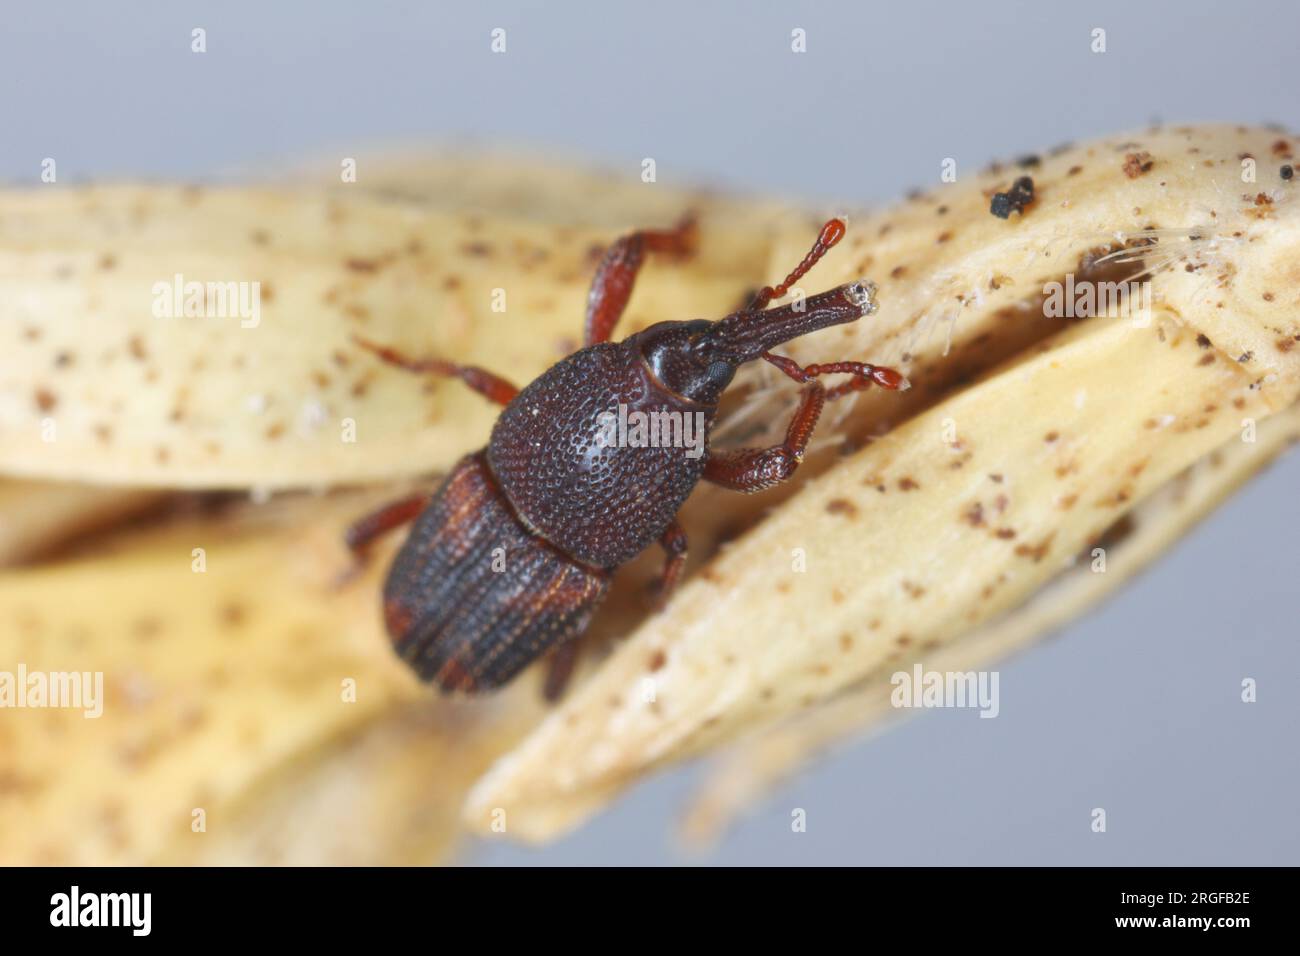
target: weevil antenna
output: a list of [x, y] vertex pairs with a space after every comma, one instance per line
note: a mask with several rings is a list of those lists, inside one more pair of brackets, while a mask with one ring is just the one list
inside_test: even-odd
[[804, 258], [777, 287], [766, 286], [758, 291], [745, 311], [758, 311], [766, 308], [769, 303], [788, 294], [790, 287], [810, 271], [825, 254], [844, 237], [846, 230], [846, 223], [841, 218], [832, 218], [824, 224], [815, 242]]

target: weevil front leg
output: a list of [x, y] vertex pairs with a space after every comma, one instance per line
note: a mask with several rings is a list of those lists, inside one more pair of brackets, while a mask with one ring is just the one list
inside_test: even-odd
[[475, 366], [464, 366], [439, 358], [411, 358], [392, 348], [374, 343], [354, 335], [353, 340], [360, 346], [371, 352], [386, 363], [410, 372], [459, 378], [469, 387], [497, 405], [506, 406], [518, 393], [519, 389], [507, 380], [491, 372]]
[[606, 251], [590, 286], [584, 330], [584, 345], [588, 346], [608, 341], [630, 298], [637, 275], [644, 261], [646, 252], [665, 253], [682, 258], [694, 252], [697, 236], [696, 220], [688, 215], [675, 229], [659, 231], [638, 231], [619, 238]]
[[712, 483], [743, 493], [753, 493], [773, 486], [789, 478], [801, 463], [826, 399], [826, 389], [814, 380], [803, 393], [798, 407], [788, 427], [785, 439], [781, 444], [765, 448], [741, 449], [709, 453], [702, 477]]
[[[764, 490], [789, 478], [801, 463], [825, 402], [873, 385], [898, 391], [910, 387], [905, 377], [895, 369], [851, 361], [801, 366], [789, 358], [766, 352], [762, 357], [793, 379], [807, 385], [782, 443], [768, 448], [716, 452], [710, 455], [703, 474], [704, 479], [721, 486], [746, 493]], [[828, 389], [817, 381], [818, 376], [844, 373], [854, 376], [849, 381]]]
[[352, 564], [341, 574], [336, 582], [337, 586], [346, 585], [362, 573], [369, 563], [371, 544], [382, 536], [414, 520], [429, 503], [430, 495], [426, 493], [419, 493], [396, 500], [353, 522], [345, 532], [344, 540], [353, 558]]

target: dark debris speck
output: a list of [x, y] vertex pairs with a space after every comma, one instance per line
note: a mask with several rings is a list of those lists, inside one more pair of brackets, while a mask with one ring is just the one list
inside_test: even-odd
[[1131, 152], [1126, 155], [1122, 168], [1125, 175], [1132, 180], [1150, 171], [1155, 163], [1149, 152], [1140, 151], [1138, 152]]
[[1024, 176], [1017, 179], [1010, 189], [1006, 192], [995, 193], [991, 201], [990, 212], [999, 218], [1008, 219], [1012, 212], [1022, 212], [1034, 199], [1034, 184], [1032, 178], [1028, 176]]

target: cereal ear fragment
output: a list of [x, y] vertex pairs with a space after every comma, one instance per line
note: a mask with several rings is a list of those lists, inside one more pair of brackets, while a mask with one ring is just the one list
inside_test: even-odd
[[[872, 216], [852, 218], [848, 235], [814, 272], [819, 288], [868, 276], [879, 284], [879, 312], [866, 321], [798, 339], [785, 350], [803, 363], [852, 358], [904, 367], [915, 388], [903, 398], [880, 392], [859, 395], [853, 417], [863, 423], [892, 422], [988, 366], [988, 356], [1023, 351], [1070, 319], [1043, 317], [1048, 283], [1064, 283], [1067, 277], [1123, 282], [1152, 269], [1151, 304], [1187, 321], [1223, 356], [1239, 363], [1275, 409], [1291, 403], [1300, 371], [1300, 187], [1278, 172], [1298, 148], [1300, 138], [1274, 129], [1237, 126], [1181, 126], [1124, 134], [1045, 152], [1028, 165], [996, 164], [982, 171], [961, 169], [957, 183], [941, 185]], [[1035, 203], [1004, 220], [989, 214], [990, 195], [1026, 173], [1035, 181]], [[807, 237], [787, 230], [774, 250], [768, 273], [778, 274], [803, 255]], [[1109, 273], [1090, 275], [1099, 256], [1127, 249], [1141, 261], [1111, 262]], [[1124, 170], [1125, 156], [1136, 151], [1150, 154], [1151, 169], [1131, 178]], [[1243, 168], [1252, 169], [1255, 180], [1243, 182]], [[785, 390], [785, 405], [793, 405], [792, 390]]]
[[228, 825], [209, 829], [210, 839], [173, 842], [161, 860], [176, 865], [428, 865], [452, 862], [464, 836], [458, 810], [469, 787], [496, 755], [508, 747], [539, 714], [539, 693], [530, 681], [527, 696], [511, 694], [510, 705], [473, 709], [457, 702], [422, 700], [393, 708], [382, 717], [291, 760], [258, 781], [231, 809]]
[[[541, 842], [569, 829], [647, 772], [699, 754], [807, 711], [899, 661], [935, 652], [1025, 602], [1138, 505], [1190, 465], [1297, 400], [1300, 366], [1299, 208], [1286, 183], [1272, 181], [1264, 157], [1291, 150], [1292, 138], [1267, 129], [1179, 127], [1062, 149], [1032, 164], [1036, 201], [1004, 220], [989, 214], [989, 196], [1023, 171], [998, 168], [851, 225], [850, 238], [830, 253], [817, 280], [830, 284], [868, 275], [880, 281], [880, 313], [865, 321], [795, 341], [788, 350], [802, 362], [850, 358], [907, 363], [916, 388], [905, 396], [865, 392], [852, 416], [831, 422], [830, 435], [883, 420], [906, 421], [805, 485], [683, 587], [663, 614], [646, 621], [547, 721], [494, 767], [470, 795], [465, 819], [482, 831], [490, 807], [508, 811], [514, 837]], [[1103, 279], [1096, 270], [1112, 252], [1129, 262], [1127, 279], [1149, 273], [1150, 309], [1124, 303], [1075, 322], [1046, 317], [1043, 303], [1052, 282]], [[781, 242], [769, 272], [800, 258], [803, 243]], [[1241, 181], [1242, 155], [1260, 156], [1258, 186]], [[1124, 167], [1126, 154], [1145, 150], [1154, 161], [1135, 176]], [[999, 370], [988, 372], [990, 350], [1007, 358]], [[771, 392], [789, 406], [794, 390]]]
[[240, 508], [208, 519], [180, 521], [156, 531], [126, 533], [98, 542], [94, 557], [0, 574], [0, 680], [69, 671], [102, 673], [102, 694], [64, 709], [8, 704], [0, 709], [0, 864], [355, 863], [429, 862], [444, 857], [459, 829], [457, 810], [469, 785], [490, 760], [537, 719], [537, 686], [527, 681], [491, 705], [476, 707], [438, 701], [391, 651], [377, 610], [382, 554], [366, 576], [341, 589], [334, 582], [347, 563], [340, 541], [343, 523], [376, 503], [376, 495], [351, 494]]
[[18, 563], [46, 552], [84, 533], [103, 528], [147, 510], [164, 499], [162, 492], [123, 488], [100, 488], [76, 484], [32, 481], [0, 481], [0, 567]]
[[300, 186], [305, 182], [325, 192], [361, 190], [374, 196], [493, 219], [521, 220], [622, 231], [671, 221], [689, 209], [707, 222], [725, 222], [729, 231], [728, 242], [708, 249], [709, 259], [728, 270], [748, 271], [770, 254], [769, 233], [774, 229], [790, 229], [793, 221], [808, 218], [804, 208], [767, 197], [641, 181], [641, 169], [594, 168], [588, 159], [537, 153], [526, 148], [471, 150], [417, 148], [378, 150], [363, 158], [364, 174], [353, 184], [340, 185], [334, 157], [301, 164], [286, 175], [273, 174], [269, 182]]
[[1300, 439], [1300, 405], [1294, 405], [1261, 423], [1254, 443], [1233, 438], [1186, 470], [1135, 507], [1119, 524], [1104, 535], [1106, 573], [1093, 573], [1094, 552], [1086, 554], [1022, 604], [989, 623], [964, 633], [946, 647], [930, 651], [913, 650], [817, 707], [749, 737], [720, 754], [691, 798], [681, 821], [680, 835], [686, 847], [697, 851], [717, 842], [734, 821], [802, 769], [836, 747], [883, 729], [913, 712], [892, 707], [893, 673], [910, 671], [917, 662], [930, 671], [963, 672], [984, 670], [1059, 629], [1109, 597], [1159, 557], [1248, 480]]
[[1165, 315], [1143, 329], [1122, 321], [1091, 323], [903, 425], [816, 479], [684, 585], [664, 613], [647, 621], [521, 745], [501, 760], [476, 788], [466, 811], [470, 824], [481, 828], [489, 808], [505, 807], [514, 837], [541, 841], [567, 829], [650, 769], [697, 755], [823, 701], [915, 649], [933, 650], [1022, 603], [1139, 502], [1186, 467], [1239, 433], [1241, 417], [1266, 418], [1272, 411], [1235, 362], [1203, 364], [1195, 336]]
[[[487, 367], [522, 385], [579, 344], [588, 286], [598, 254], [618, 230], [484, 217], [356, 195], [345, 199], [262, 189], [113, 186], [65, 190], [4, 191], [0, 232], [0, 474], [110, 484], [199, 488], [296, 487], [385, 480], [437, 470], [485, 441], [497, 411], [458, 382], [429, 380], [387, 367], [352, 342], [355, 334], [420, 355], [433, 354]], [[742, 264], [709, 252], [733, 246], [734, 230], [705, 222], [699, 256], [682, 263], [652, 262], [644, 272], [623, 331], [663, 319], [725, 314], [762, 275], [762, 255]]]

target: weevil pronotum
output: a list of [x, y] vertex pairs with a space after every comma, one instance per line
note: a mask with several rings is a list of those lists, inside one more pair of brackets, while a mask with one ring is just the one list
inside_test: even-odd
[[[647, 252], [689, 256], [695, 245], [696, 227], [690, 218], [672, 230], [635, 232], [618, 240], [606, 252], [590, 287], [583, 346], [520, 390], [494, 373], [437, 358], [413, 359], [385, 346], [356, 340], [383, 360], [411, 372], [455, 377], [503, 408], [486, 448], [460, 459], [435, 494], [400, 500], [356, 522], [348, 532], [348, 544], [359, 557], [376, 537], [412, 520], [416, 523], [388, 573], [383, 595], [384, 621], [399, 654], [425, 679], [447, 691], [476, 692], [500, 687], [546, 651], [554, 649], [546, 694], [557, 697], [573, 665], [575, 642], [606, 594], [614, 571], [658, 539], [668, 556], [657, 588], [661, 602], [673, 590], [685, 563], [687, 540], [676, 514], [700, 478], [737, 491], [755, 492], [785, 480], [798, 468], [825, 402], [872, 385], [903, 389], [907, 380], [895, 370], [852, 360], [803, 366], [770, 350], [803, 335], [874, 313], [874, 283], [863, 280], [771, 309], [768, 303], [784, 296], [846, 232], [843, 220], [830, 219], [808, 253], [779, 286], [761, 288], [747, 306], [719, 320], [661, 321], [617, 343], [609, 341]], [[706, 439], [721, 398], [740, 366], [761, 358], [806, 387], [782, 442], [772, 447], [709, 452]], [[612, 417], [638, 412], [700, 421], [700, 445], [610, 440]], [[852, 377], [828, 389], [817, 378], [842, 372]]]

